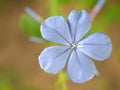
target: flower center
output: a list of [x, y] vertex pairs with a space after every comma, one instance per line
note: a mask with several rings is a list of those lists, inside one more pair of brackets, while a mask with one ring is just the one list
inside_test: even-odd
[[73, 49], [77, 47], [77, 45], [73, 43], [72, 45], [71, 43], [71, 48]]

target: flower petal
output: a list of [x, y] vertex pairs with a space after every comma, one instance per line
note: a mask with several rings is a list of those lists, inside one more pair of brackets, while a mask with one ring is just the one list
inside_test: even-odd
[[71, 55], [70, 59], [68, 63], [67, 71], [70, 78], [73, 82], [78, 83], [83, 83], [93, 78], [96, 73], [97, 75], [97, 71], [95, 66], [91, 59], [80, 51], [78, 50], [74, 50]]
[[112, 46], [110, 38], [105, 34], [100, 32], [96, 32], [98, 33], [94, 33], [89, 36], [81, 41], [79, 43], [78, 49], [85, 53], [87, 55], [93, 58], [94, 59], [103, 61], [101, 60], [103, 60], [109, 57], [111, 53], [112, 49]]
[[68, 43], [71, 43], [71, 38], [68, 25], [66, 20], [61, 16], [53, 16], [49, 18], [41, 25], [41, 32], [42, 36], [47, 40], [51, 40], [49, 41], [55, 42], [61, 44], [65, 44], [66, 45], [67, 44], [68, 46]]
[[91, 22], [89, 14], [84, 10], [83, 9], [80, 13], [75, 10], [73, 10], [68, 17], [68, 21], [71, 32], [72, 38], [73, 38], [73, 42], [77, 42], [82, 39], [82, 38], [89, 30], [91, 26]]
[[69, 47], [65, 46], [51, 46], [53, 47], [49, 47], [44, 50], [40, 55], [38, 58], [39, 62], [40, 65], [42, 69], [43, 69], [47, 72], [54, 74], [58, 73], [61, 69], [63, 69], [65, 65], [67, 60], [70, 53], [70, 51]]

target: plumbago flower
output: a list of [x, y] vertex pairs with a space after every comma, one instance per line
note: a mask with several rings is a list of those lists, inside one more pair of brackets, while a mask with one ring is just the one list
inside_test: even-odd
[[91, 22], [89, 14], [84, 10], [83, 9], [80, 13], [75, 10], [73, 10], [69, 15], [67, 20], [62, 17], [63, 16], [54, 16], [50, 17], [46, 20], [45, 20], [41, 26], [41, 33], [44, 39], [60, 44], [60, 46], [52, 46], [47, 48], [43, 50], [39, 56], [39, 63], [42, 69], [49, 73], [55, 74], [62, 70], [65, 66], [67, 63], [67, 71], [68, 75], [73, 82], [78, 83], [83, 83], [93, 78], [93, 76], [97, 74], [97, 71], [95, 66], [91, 58], [100, 61], [102, 61], [109, 57], [112, 50], [112, 46], [110, 38], [105, 34], [101, 32], [97, 32], [92, 34], [85, 38], [83, 38], [85, 35], [89, 30], [91, 26]]

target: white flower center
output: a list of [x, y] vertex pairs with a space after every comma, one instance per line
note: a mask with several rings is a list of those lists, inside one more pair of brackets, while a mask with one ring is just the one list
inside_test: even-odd
[[72, 45], [71, 43], [71, 48], [73, 49], [77, 47], [77, 45], [73, 43]]

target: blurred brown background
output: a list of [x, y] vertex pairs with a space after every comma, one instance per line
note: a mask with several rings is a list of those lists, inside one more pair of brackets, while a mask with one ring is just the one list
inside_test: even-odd
[[[0, 89], [1, 90], [24, 90], [18, 88], [24, 87], [37, 88], [35, 89], [23, 89], [26, 90], [55, 90], [54, 87], [53, 83], [57, 80], [57, 75], [52, 75], [42, 72], [44, 71], [40, 69], [37, 58], [40, 53], [46, 46], [45, 44], [41, 44], [35, 43], [28, 41], [28, 35], [25, 34], [22, 29], [20, 25], [20, 18], [25, 12], [24, 13], [24, 8], [25, 6], [29, 6], [42, 16], [48, 16], [49, 14], [48, 0], [39, 0], [41, 1], [35, 0], [0, 0], [0, 84], [2, 88], [4, 84], [6, 88], [7, 87], [10, 89]], [[100, 75], [91, 80], [84, 84], [75, 84], [70, 80], [69, 79], [67, 83], [69, 90], [120, 90], [120, 60], [118, 60], [118, 56], [120, 49], [120, 17], [118, 17], [118, 18], [115, 22], [110, 25], [108, 29], [109, 29], [106, 33], [110, 36], [113, 43], [113, 50], [111, 55], [109, 59], [103, 62], [97, 62], [95, 61], [97, 67], [100, 73]], [[119, 0], [109, 0], [108, 4], [112, 6], [112, 4], [116, 4], [120, 2]], [[65, 12], [69, 14], [69, 12], [72, 7], [68, 7], [67, 12]], [[99, 14], [97, 18], [95, 19], [99, 18]], [[4, 81], [6, 80], [7, 84]], [[72, 4], [70, 5], [68, 6], [72, 6]]]

